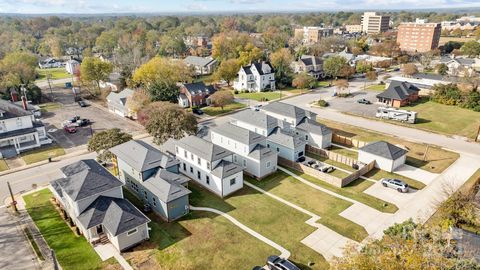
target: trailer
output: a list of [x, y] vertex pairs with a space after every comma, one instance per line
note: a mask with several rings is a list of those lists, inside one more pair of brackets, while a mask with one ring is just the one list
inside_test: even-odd
[[416, 120], [417, 116], [417, 112], [405, 110], [402, 110], [390, 107], [380, 107], [376, 109], [378, 110], [377, 111], [375, 116], [378, 118], [386, 119], [410, 123], [414, 124]]

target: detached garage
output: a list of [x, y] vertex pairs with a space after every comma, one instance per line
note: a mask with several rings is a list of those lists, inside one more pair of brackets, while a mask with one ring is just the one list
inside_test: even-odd
[[376, 142], [370, 143], [359, 149], [358, 154], [358, 161], [368, 164], [372, 161], [375, 161], [375, 167], [389, 172], [393, 172], [397, 168], [405, 163], [406, 155], [408, 151], [404, 149], [384, 141], [380, 141]]

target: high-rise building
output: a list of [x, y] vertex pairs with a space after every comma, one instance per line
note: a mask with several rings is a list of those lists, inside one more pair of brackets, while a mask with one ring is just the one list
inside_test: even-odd
[[438, 47], [441, 31], [441, 25], [438, 23], [401, 23], [398, 28], [397, 41], [401, 50], [408, 52], [417, 52], [421, 53], [430, 51]]
[[372, 34], [384, 32], [388, 30], [389, 28], [390, 20], [390, 16], [376, 14], [376, 12], [365, 12], [362, 16], [361, 25], [362, 23], [362, 31], [368, 34]]
[[313, 27], [304, 27], [302, 28], [296, 28], [295, 31], [295, 38], [301, 39], [304, 44], [309, 44], [318, 42], [324, 37], [332, 36], [333, 34], [333, 28]]

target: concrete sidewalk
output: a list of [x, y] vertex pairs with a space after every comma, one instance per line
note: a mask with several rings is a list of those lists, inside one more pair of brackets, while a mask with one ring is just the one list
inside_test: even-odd
[[429, 184], [441, 174], [432, 173], [422, 169], [418, 168], [405, 164], [395, 170], [394, 173], [419, 181], [427, 185]]

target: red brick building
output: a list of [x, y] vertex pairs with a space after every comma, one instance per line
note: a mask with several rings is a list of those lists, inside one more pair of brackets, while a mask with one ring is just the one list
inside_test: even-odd
[[419, 88], [407, 82], [396, 81], [392, 81], [386, 90], [376, 96], [379, 102], [392, 107], [398, 108], [402, 106], [405, 106], [418, 99], [419, 95], [418, 94], [420, 90]]
[[211, 85], [206, 85], [202, 82], [195, 83], [185, 84], [180, 87], [180, 93], [178, 101], [180, 106], [185, 108], [190, 107], [199, 107], [209, 105], [208, 97], [213, 94], [217, 90]]

